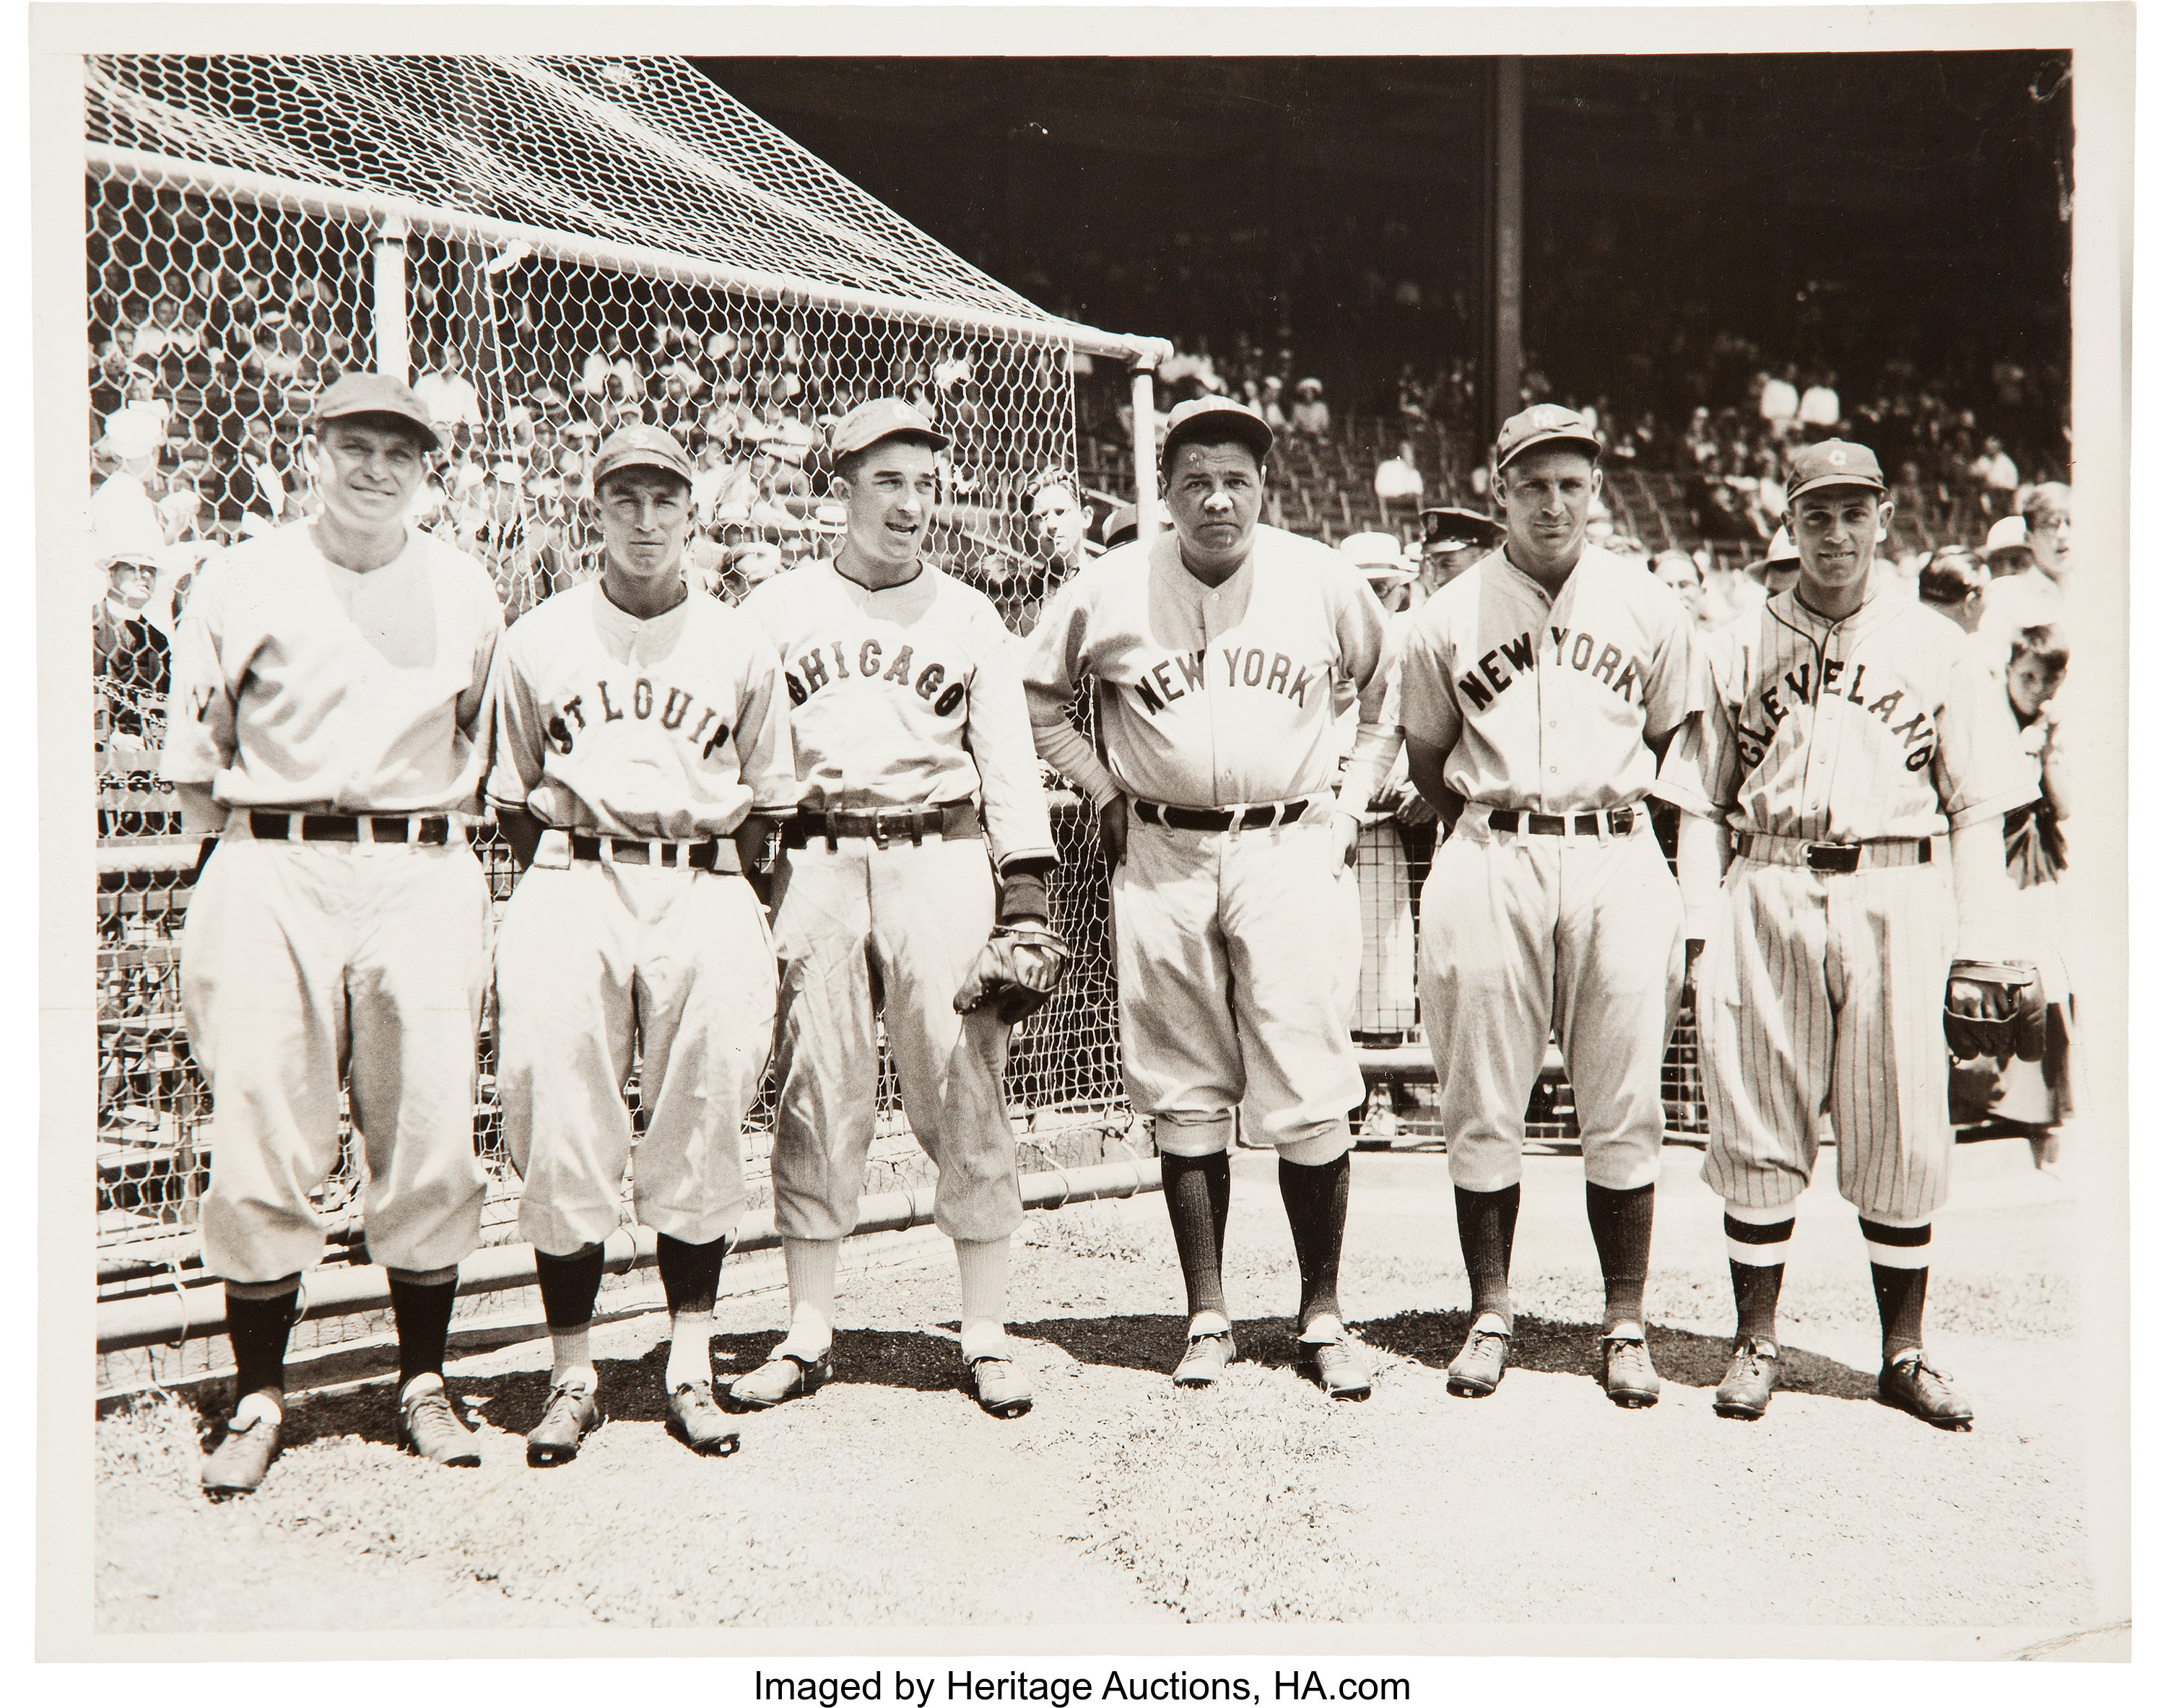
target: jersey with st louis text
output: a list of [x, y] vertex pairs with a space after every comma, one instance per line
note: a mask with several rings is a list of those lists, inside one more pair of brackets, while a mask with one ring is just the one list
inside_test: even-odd
[[1315, 795], [1336, 787], [1344, 750], [1334, 702], [1358, 704], [1360, 724], [1374, 726], [1382, 712], [1387, 647], [1385, 614], [1350, 559], [1317, 542], [1265, 525], [1257, 526], [1247, 560], [1225, 581], [1212, 588], [1186, 569], [1173, 531], [1116, 549], [1082, 570], [1045, 606], [1025, 661], [1025, 684], [1033, 721], [1049, 725], [1065, 719], [1070, 698], [1086, 677], [1096, 682], [1100, 735], [1112, 775], [1123, 791], [1150, 801], [1198, 809], [1278, 802]]
[[1056, 853], [1020, 685], [1017, 645], [987, 597], [928, 564], [901, 585], [871, 589], [843, 575], [830, 560], [809, 561], [759, 585], [740, 608], [758, 621], [779, 653], [806, 807], [847, 810], [911, 809], [977, 798], [995, 865]]
[[1763, 609], [1707, 635], [1696, 714], [1667, 755], [1656, 793], [1698, 816], [1722, 818], [1734, 830], [1838, 842], [1930, 836], [2021, 807], [2037, 794], [1995, 683], [1963, 630], [1943, 616], [1898, 593], [1877, 590], [1852, 615], [1832, 624], [1799, 602], [1795, 589], [1771, 598]]
[[1396, 720], [1407, 736], [1445, 752], [1443, 782], [1468, 801], [1509, 810], [1566, 814], [1629, 804], [1647, 794], [1658, 772], [1646, 736], [1662, 737], [1686, 719], [1696, 646], [1689, 617], [1675, 597], [1642, 567], [1588, 546], [1555, 597], [1497, 550], [1438, 591], [1413, 616], [1399, 649], [1395, 672]]
[[752, 809], [778, 815], [794, 809], [799, 791], [780, 670], [767, 637], [742, 612], [696, 592], [656, 617], [641, 619], [615, 605], [598, 580], [552, 596], [512, 625], [499, 650], [494, 681], [494, 754], [485, 793], [497, 805], [520, 805], [547, 826], [590, 834], [642, 839], [705, 841], [732, 833]]

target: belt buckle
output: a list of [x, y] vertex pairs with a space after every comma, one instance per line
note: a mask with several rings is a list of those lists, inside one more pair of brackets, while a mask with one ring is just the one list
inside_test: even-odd
[[824, 832], [826, 845], [830, 852], [837, 851], [841, 813], [838, 808], [831, 806], [826, 810]]
[[1862, 851], [1859, 845], [1817, 841], [1805, 845], [1805, 863], [1808, 870], [1842, 873], [1855, 872], [1858, 868]]
[[890, 836], [886, 824], [886, 814], [880, 809], [874, 809], [870, 814], [872, 827], [870, 834], [873, 841], [879, 849], [885, 850], [890, 846]]

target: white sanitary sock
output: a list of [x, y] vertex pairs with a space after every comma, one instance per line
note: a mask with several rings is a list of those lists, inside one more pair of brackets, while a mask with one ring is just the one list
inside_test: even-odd
[[775, 1355], [793, 1354], [811, 1360], [825, 1354], [831, 1349], [840, 1241], [784, 1240], [784, 1252], [791, 1312], [789, 1331]]

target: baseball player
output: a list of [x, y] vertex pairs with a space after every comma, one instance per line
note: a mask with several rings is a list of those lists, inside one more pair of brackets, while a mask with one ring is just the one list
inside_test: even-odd
[[[1092, 799], [1110, 861], [1124, 1075], [1134, 1109], [1152, 1115], [1190, 1311], [1188, 1346], [1173, 1376], [1183, 1386], [1214, 1384], [1234, 1350], [1220, 1272], [1235, 1110], [1243, 1104], [1280, 1154], [1280, 1182], [1301, 1273], [1301, 1357], [1335, 1398], [1365, 1399], [1371, 1373], [1340, 1317], [1336, 1280], [1350, 1182], [1348, 1110], [1360, 1104], [1364, 1085], [1350, 1036], [1353, 943], [1340, 899], [1360, 820], [1332, 793], [1340, 755], [1334, 698], [1342, 688], [1360, 701], [1357, 764], [1384, 747], [1385, 614], [1351, 561], [1329, 548], [1259, 523], [1273, 433], [1255, 409], [1219, 397], [1179, 404], [1170, 417], [1160, 464], [1173, 531], [1110, 551], [1050, 600], [1029, 649], [1024, 680], [1038, 753]], [[1103, 764], [1065, 709], [1085, 679], [1094, 682]], [[1347, 798], [1366, 803], [1371, 786], [1349, 783]]]
[[673, 1336], [663, 1379], [671, 1431], [698, 1452], [726, 1453], [737, 1442], [712, 1398], [710, 1346], [716, 1291], [729, 1236], [744, 1205], [740, 1126], [770, 1054], [776, 993], [772, 946], [759, 903], [741, 872], [799, 793], [779, 667], [769, 640], [740, 609], [689, 590], [683, 550], [691, 530], [691, 459], [661, 427], [621, 428], [601, 445], [593, 482], [606, 554], [599, 579], [552, 597], [513, 625], [501, 647], [494, 685], [494, 758], [485, 790], [522, 874], [501, 921], [495, 965], [499, 1089], [506, 1147], [524, 1181], [520, 1231], [536, 1246], [537, 1278], [553, 1345], [552, 1394], [526, 1443], [530, 1465], [568, 1462], [601, 1416], [589, 1331], [633, 1135], [622, 1089], [637, 1053], [647, 1123], [635, 1163], [635, 1218], [654, 1231]]
[[239, 1400], [225, 1439], [202, 1467], [204, 1488], [216, 1497], [256, 1488], [278, 1443], [285, 1348], [303, 1273], [320, 1259], [324, 1238], [309, 1196], [337, 1163], [341, 1078], [367, 1172], [364, 1203], [369, 1256], [388, 1268], [400, 1351], [401, 1434], [415, 1452], [442, 1464], [478, 1465], [470, 1432], [446, 1397], [441, 1369], [459, 1262], [477, 1245], [485, 1179], [474, 1151], [475, 1041], [489, 962], [489, 896], [460, 818], [475, 812], [486, 749], [485, 689], [503, 619], [489, 573], [469, 556], [406, 527], [401, 518], [440, 442], [425, 407], [404, 383], [361, 372], [338, 380], [320, 398], [310, 426], [320, 514], [216, 554], [198, 575], [175, 638], [162, 775], [178, 786], [188, 830], [220, 833], [193, 894], [182, 940], [182, 1004], [191, 1047], [217, 1103], [217, 1136], [203, 1226], [205, 1268], [224, 1279]]
[[1453, 1394], [1485, 1397], [1502, 1381], [1513, 1321], [1508, 1269], [1519, 1206], [1524, 1115], [1552, 1026], [1559, 1036], [1578, 1113], [1589, 1221], [1603, 1275], [1603, 1384], [1619, 1406], [1648, 1406], [1660, 1395], [1641, 1320], [1664, 1114], [1660, 1072], [1682, 982], [1681, 904], [1642, 799], [1656, 778], [1658, 756], [1685, 716], [1693, 656], [1691, 621], [1674, 597], [1642, 568], [1586, 544], [1587, 513], [1599, 488], [1598, 445], [1577, 411], [1540, 404], [1508, 419], [1497, 440], [1495, 485], [1506, 512], [1504, 545], [1445, 588], [1415, 614], [1398, 655], [1397, 688], [1412, 781], [1443, 814], [1466, 803], [1435, 856], [1423, 900], [1422, 1007], [1436, 1071], [1474, 1321], [1448, 1376]]
[[1872, 451], [1835, 440], [1800, 451], [1788, 477], [1788, 526], [1802, 555], [1798, 587], [1709, 637], [1694, 715], [1664, 763], [1658, 788], [1684, 812], [1677, 854], [1711, 1135], [1704, 1178], [1723, 1197], [1738, 1321], [1735, 1354], [1714, 1402], [1719, 1414], [1751, 1420], [1763, 1415], [1780, 1365], [1775, 1311], [1798, 1195], [1810, 1181], [1823, 1111], [1832, 1119], [1842, 1197], [1858, 1208], [1883, 1329], [1881, 1398], [1943, 1426], [1968, 1427], [1973, 1412], [1921, 1349], [1931, 1220], [1947, 1198], [1952, 1144], [1947, 1112], [1948, 1043], [1962, 1056], [2010, 1052], [1976, 1047], [1977, 1020], [2019, 1012], [2022, 978], [1991, 962], [2009, 907], [2002, 816], [2037, 794], [1992, 679], [1960, 628], [1876, 580], [1873, 559], [1894, 510]]
[[874, 1125], [883, 1025], [912, 1131], [938, 1168], [934, 1221], [954, 1241], [961, 1285], [961, 1352], [981, 1407], [1002, 1418], [1028, 1411], [1032, 1394], [1005, 1334], [1010, 1238], [1022, 1219], [1016, 1147], [1002, 1094], [1010, 1016], [980, 998], [993, 963], [1010, 956], [1049, 994], [1060, 957], [1046, 945], [1046, 878], [1057, 859], [1019, 688], [1016, 646], [990, 601], [920, 557], [938, 493], [937, 456], [950, 442], [914, 409], [892, 398], [857, 407], [832, 426], [833, 488], [843, 496], [846, 532], [833, 559], [811, 560], [758, 588], [744, 604], [780, 651], [802, 793], [774, 883], [775, 936], [782, 978], [774, 1183], [790, 1293], [790, 1326], [772, 1357], [729, 1389], [733, 1403], [760, 1408], [813, 1392], [834, 1374], [831, 1352], [839, 1242], [853, 1231]]

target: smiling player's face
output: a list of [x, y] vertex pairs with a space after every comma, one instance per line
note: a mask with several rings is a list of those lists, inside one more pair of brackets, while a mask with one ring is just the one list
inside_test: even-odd
[[1789, 518], [1790, 532], [1800, 554], [1800, 596], [1816, 609], [1830, 609], [1861, 594], [1872, 572], [1875, 546], [1892, 519], [1894, 506], [1873, 488], [1861, 486], [1830, 486], [1807, 492], [1792, 503]]
[[319, 485], [325, 509], [342, 529], [355, 535], [370, 535], [397, 526], [427, 472], [425, 455], [412, 430], [357, 416], [334, 421], [325, 425], [317, 440]]
[[844, 494], [846, 545], [850, 554], [866, 565], [891, 569], [905, 568], [916, 560], [928, 529], [938, 493], [937, 453], [928, 445], [898, 438], [880, 440], [860, 456], [848, 479], [837, 482]]

